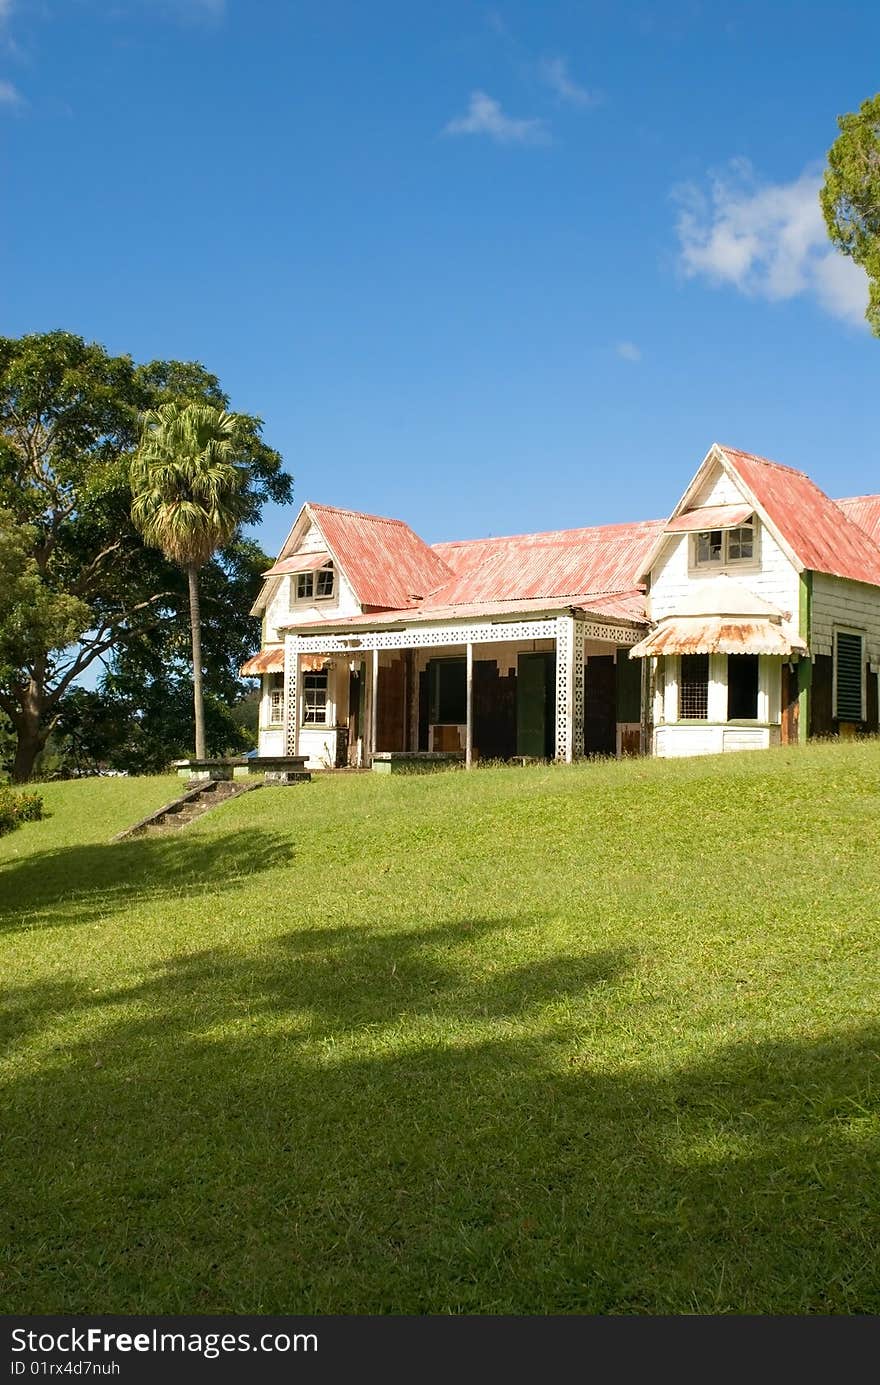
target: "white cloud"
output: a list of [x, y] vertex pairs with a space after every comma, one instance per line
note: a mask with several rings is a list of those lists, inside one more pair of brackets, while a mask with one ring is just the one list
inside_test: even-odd
[[13, 8], [13, 0], [0, 0], [0, 24], [9, 18]]
[[822, 174], [808, 169], [792, 182], [775, 184], [759, 183], [748, 160], [732, 160], [726, 171], [711, 178], [708, 192], [691, 183], [675, 189], [673, 196], [679, 205], [677, 228], [680, 245], [679, 265], [687, 278], [704, 278], [714, 285], [730, 284], [746, 295], [777, 302], [801, 295], [811, 296], [829, 313], [849, 322], [863, 325], [868, 296], [865, 272], [830, 246], [819, 202]]
[[630, 341], [621, 341], [616, 344], [615, 351], [619, 358], [631, 363], [638, 363], [641, 359], [642, 354], [640, 348], [634, 343]]
[[510, 117], [503, 112], [500, 103], [481, 91], [474, 91], [471, 95], [467, 113], [448, 122], [443, 133], [451, 135], [485, 135], [500, 143], [512, 143], [534, 145], [548, 142], [549, 137], [543, 119], [522, 119]]
[[11, 82], [4, 80], [0, 80], [0, 105], [11, 106], [17, 106], [22, 104], [23, 99], [17, 88]]
[[600, 94], [583, 87], [572, 78], [569, 72], [567, 60], [562, 57], [544, 58], [539, 65], [539, 71], [542, 78], [556, 93], [560, 100], [576, 106], [583, 107], [597, 104], [601, 98]]

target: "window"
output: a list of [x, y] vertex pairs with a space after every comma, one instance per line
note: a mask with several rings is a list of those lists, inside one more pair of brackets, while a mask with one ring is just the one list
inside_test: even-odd
[[728, 720], [754, 720], [758, 717], [759, 656], [747, 655], [728, 655]]
[[429, 723], [436, 725], [463, 724], [466, 720], [466, 661], [462, 659], [439, 659], [430, 661], [429, 676], [430, 699], [429, 704]]
[[865, 720], [865, 678], [864, 635], [857, 632], [839, 630], [835, 632], [833, 681], [834, 685], [834, 717], [845, 722], [859, 722]]
[[269, 694], [269, 725], [279, 725], [283, 723], [284, 698], [283, 675], [278, 673], [270, 675]]
[[699, 531], [694, 537], [694, 566], [724, 565], [752, 561], [755, 556], [755, 522], [750, 520], [747, 524], [728, 530]]
[[304, 686], [303, 699], [303, 725], [325, 725], [327, 721], [328, 683], [328, 670], [324, 670], [316, 672], [306, 672], [303, 677]]
[[314, 571], [301, 572], [295, 576], [291, 590], [292, 601], [299, 603], [316, 599], [325, 600], [333, 597], [335, 588], [335, 569], [329, 565]]
[[681, 655], [680, 664], [679, 691], [679, 719], [684, 720], [688, 719], [701, 720], [707, 719], [708, 711], [709, 654]]

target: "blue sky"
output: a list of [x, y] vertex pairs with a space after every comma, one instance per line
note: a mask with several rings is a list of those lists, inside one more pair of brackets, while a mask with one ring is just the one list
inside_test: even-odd
[[[235, 407], [258, 413], [296, 480], [296, 497], [405, 517], [428, 541], [660, 516], [670, 510], [713, 439], [802, 467], [834, 496], [880, 490], [875, 433], [880, 344], [861, 323], [865, 290], [858, 270], [830, 251], [816, 209], [816, 185], [840, 114], [876, 91], [880, 8], [866, 3], [512, 3], [225, 0], [0, 0], [0, 99], [3, 331], [10, 335], [62, 326], [138, 358], [197, 358], [219, 375]], [[267, 511], [261, 539], [273, 551], [292, 515]]]

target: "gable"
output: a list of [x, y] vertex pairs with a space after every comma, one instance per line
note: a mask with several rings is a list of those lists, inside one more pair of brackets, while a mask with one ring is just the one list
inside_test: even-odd
[[449, 567], [411, 528], [402, 521], [310, 504], [309, 509], [339, 567], [345, 574], [361, 606], [377, 609], [408, 609], [434, 591], [451, 576]]

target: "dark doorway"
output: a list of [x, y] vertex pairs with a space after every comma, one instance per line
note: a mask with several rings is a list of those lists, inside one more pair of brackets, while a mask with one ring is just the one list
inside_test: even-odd
[[556, 653], [529, 653], [518, 655], [517, 693], [516, 746], [518, 755], [541, 759], [552, 759], [555, 754], [555, 703]]
[[616, 754], [617, 692], [617, 673], [615, 656], [591, 656], [587, 658], [585, 667], [584, 708], [584, 752], [588, 755], [612, 755]]
[[759, 662], [758, 654], [728, 655], [728, 720], [755, 720], [758, 714]]
[[513, 670], [501, 677], [495, 660], [475, 660], [473, 667], [473, 744], [475, 753], [482, 760], [500, 759], [507, 760], [517, 753], [517, 678]]

